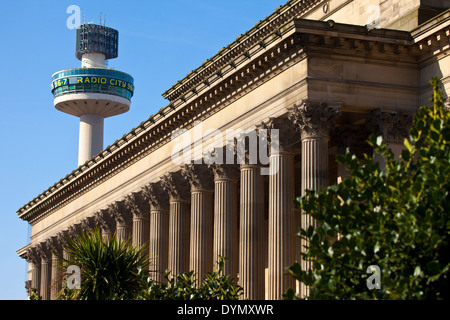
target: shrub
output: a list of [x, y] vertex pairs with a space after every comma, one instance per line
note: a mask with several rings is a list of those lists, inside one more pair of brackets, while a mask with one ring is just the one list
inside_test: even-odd
[[[368, 155], [361, 161], [348, 152], [337, 160], [346, 165], [351, 177], [318, 193], [310, 192], [296, 200], [297, 206], [315, 219], [318, 225], [300, 230], [299, 236], [309, 242], [307, 250], [302, 254], [302, 258], [313, 262], [312, 270], [302, 270], [299, 264], [293, 264], [289, 269], [289, 274], [310, 287], [309, 299], [450, 299], [449, 281], [450, 255], [450, 238], [450, 113], [444, 110], [442, 96], [439, 90], [439, 79], [433, 78], [430, 82], [434, 89], [433, 108], [421, 107], [415, 114], [409, 139], [404, 140], [405, 147], [398, 160], [394, 160], [393, 154], [381, 137], [371, 136], [369, 143], [385, 160], [387, 166], [383, 169]], [[381, 289], [370, 290], [366, 284], [369, 277], [368, 268], [371, 264], [378, 266], [381, 274]], [[285, 293], [285, 299], [297, 299], [292, 289]]]

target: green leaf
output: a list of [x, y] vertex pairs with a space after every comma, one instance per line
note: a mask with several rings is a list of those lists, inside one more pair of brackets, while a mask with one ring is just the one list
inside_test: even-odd
[[377, 146], [381, 146], [383, 143], [383, 138], [382, 136], [378, 136], [376, 139], [376, 144]]
[[411, 151], [413, 148], [413, 147], [409, 141], [409, 140], [405, 138], [404, 140], [404, 144], [408, 151], [411, 152]]
[[409, 161], [411, 157], [410, 151], [406, 150], [402, 150], [401, 154], [403, 159], [406, 161]]
[[415, 270], [414, 268], [414, 274], [413, 272], [414, 277], [419, 277], [421, 274], [421, 270], [420, 266], [416, 266]]
[[[404, 140], [405, 149], [401, 151], [401, 157], [397, 162], [393, 153], [381, 136], [370, 135], [368, 142], [376, 155], [385, 159], [378, 164], [370, 154], [365, 154], [363, 159], [359, 159], [347, 150], [345, 154], [337, 157], [339, 162], [345, 165], [349, 174], [343, 182], [313, 193], [308, 191], [307, 196], [297, 198], [303, 213], [314, 218], [315, 227], [306, 227], [299, 233], [308, 247], [300, 254], [304, 262], [310, 262], [313, 268], [302, 270], [299, 265], [293, 265], [289, 270], [289, 275], [311, 287], [309, 299], [450, 299], [450, 290], [448, 283], [450, 268], [449, 242], [450, 218], [450, 112], [443, 110], [443, 99], [439, 90], [439, 79], [433, 79], [433, 95], [434, 109], [424, 106], [417, 110], [408, 139]], [[378, 265], [382, 274], [382, 290], [368, 290], [365, 282], [369, 276], [365, 272], [369, 265]], [[289, 297], [294, 298], [291, 291]]]

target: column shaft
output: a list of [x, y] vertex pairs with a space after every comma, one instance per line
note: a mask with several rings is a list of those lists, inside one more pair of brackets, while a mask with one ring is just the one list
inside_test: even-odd
[[145, 256], [148, 256], [149, 232], [149, 216], [150, 208], [148, 199], [146, 199], [146, 194], [144, 189], [140, 192], [134, 192], [130, 194], [125, 197], [125, 205], [128, 210], [132, 213], [132, 219], [131, 223], [132, 227], [131, 238], [132, 236], [132, 246], [138, 249], [142, 249], [145, 253]]
[[224, 275], [231, 275], [232, 278], [236, 279], [238, 270], [238, 245], [239, 241], [238, 226], [238, 212], [237, 189], [237, 181], [235, 180], [224, 178], [215, 179], [214, 208], [214, 223], [213, 262], [215, 263], [219, 260], [219, 256], [227, 258], [224, 265], [223, 272]]
[[39, 291], [41, 296], [43, 300], [50, 300], [50, 294], [51, 274], [51, 270], [52, 268], [51, 263], [51, 259], [47, 258], [43, 259], [42, 258], [41, 264], [40, 291]]
[[173, 199], [170, 201], [169, 234], [169, 247], [168, 268], [174, 276], [175, 275], [189, 271], [189, 251], [190, 229], [190, 212], [188, 202], [183, 200]]
[[133, 217], [132, 238], [132, 243], [135, 248], [137, 248], [148, 247], [149, 241], [149, 226], [150, 228], [149, 220], [148, 218], [140, 217], [135, 217], [137, 216]]
[[149, 270], [155, 272], [151, 274], [153, 279], [160, 282], [164, 281], [164, 271], [168, 268], [169, 228], [169, 213], [167, 210], [157, 209], [156, 210], [152, 209], [150, 212], [150, 232], [149, 253], [150, 265]]
[[324, 137], [320, 137], [318, 138], [310, 138], [302, 140], [302, 161], [301, 186], [302, 196], [305, 195], [305, 190], [307, 189], [317, 191], [328, 186], [329, 181], [328, 172], [328, 138]]
[[61, 261], [60, 257], [56, 254], [52, 252], [52, 258], [51, 279], [51, 300], [57, 300], [59, 291], [62, 289], [62, 271], [60, 267], [61, 265]]
[[31, 288], [36, 289], [38, 294], [40, 294], [41, 278], [41, 266], [40, 262], [34, 262], [36, 263], [32, 263], [31, 274]]
[[[301, 195], [304, 196], [307, 190], [319, 191], [322, 188], [327, 187], [329, 183], [328, 170], [328, 137], [314, 137], [302, 139], [302, 162], [301, 166], [302, 170], [301, 175]], [[315, 223], [312, 217], [304, 213], [301, 216], [301, 228], [306, 229], [310, 226], [315, 226]], [[304, 297], [309, 295], [309, 288], [301, 283], [300, 286], [300, 295]], [[302, 270], [307, 270], [312, 268], [312, 263], [308, 261], [302, 260], [301, 264]], [[308, 244], [307, 241], [302, 239], [301, 244], [302, 252]]]
[[268, 293], [269, 299], [281, 299], [284, 292], [290, 288], [295, 289], [295, 282], [293, 278], [289, 276], [285, 276], [286, 268], [294, 262], [295, 258], [295, 237], [294, 226], [295, 222], [293, 209], [294, 189], [294, 154], [285, 152], [270, 156], [271, 165], [279, 169], [274, 173], [269, 176], [269, 200], [268, 259]]
[[[305, 195], [305, 190], [311, 190], [316, 192], [322, 188], [328, 186], [329, 182], [328, 161], [328, 143], [330, 130], [335, 126], [335, 120], [341, 115], [341, 103], [313, 102], [309, 100], [303, 100], [301, 105], [296, 105], [291, 109], [288, 118], [299, 128], [301, 135], [302, 146], [301, 181], [301, 196]], [[302, 212], [301, 219], [301, 225], [304, 230], [310, 226], [314, 226], [314, 222], [308, 214]], [[301, 283], [299, 294], [304, 297], [308, 295], [308, 288]], [[312, 269], [311, 262], [302, 260], [301, 263], [302, 270]], [[304, 252], [306, 243], [302, 240], [301, 252]]]
[[263, 189], [263, 182], [259, 167], [255, 165], [241, 165], [240, 229], [239, 234], [239, 283], [244, 289], [244, 298], [253, 299], [264, 299], [265, 295], [264, 248], [264, 230]]
[[190, 260], [189, 269], [194, 271], [197, 277], [198, 283], [202, 281], [207, 272], [212, 272], [213, 268], [213, 261], [212, 259], [213, 249], [213, 193], [209, 190], [193, 189], [191, 192], [191, 220], [190, 243]]
[[[134, 215], [132, 225], [133, 230], [132, 231], [132, 246], [138, 249], [142, 249], [143, 253], [142, 254], [148, 261], [149, 253], [149, 243], [150, 225], [148, 216], [144, 217], [141, 215], [138, 216]], [[146, 269], [150, 269], [150, 265], [148, 265]]]
[[130, 240], [132, 233], [132, 227], [127, 225], [118, 225], [116, 231], [116, 236], [118, 240], [124, 242], [128, 240]]

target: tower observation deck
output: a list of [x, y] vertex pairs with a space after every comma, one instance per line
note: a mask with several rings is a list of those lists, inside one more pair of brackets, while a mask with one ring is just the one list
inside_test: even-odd
[[81, 68], [68, 69], [56, 72], [52, 76], [51, 90], [54, 97], [54, 105], [56, 109], [80, 118], [79, 143], [78, 165], [82, 164], [103, 150], [103, 134], [104, 118], [122, 114], [129, 110], [134, 90], [134, 81], [132, 76], [126, 73], [108, 68], [104, 62], [108, 59], [112, 59], [118, 57], [118, 31], [101, 25], [89, 24], [83, 24], [76, 29], [76, 56], [81, 62]]

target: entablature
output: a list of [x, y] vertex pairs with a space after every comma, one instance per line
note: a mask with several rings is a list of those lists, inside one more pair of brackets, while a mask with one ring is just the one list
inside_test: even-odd
[[[100, 184], [158, 148], [171, 139], [171, 133], [178, 128], [190, 128], [195, 121], [207, 117], [221, 109], [290, 66], [307, 57], [308, 52], [336, 50], [354, 56], [358, 51], [375, 52], [379, 55], [400, 55], [406, 59], [415, 59], [419, 51], [413, 48], [415, 44], [409, 32], [383, 29], [375, 29], [369, 30], [365, 27], [335, 23], [334, 21], [318, 21], [292, 18], [282, 25], [276, 24], [277, 28], [269, 34], [250, 45], [238, 56], [221, 57], [222, 68], [196, 82], [192, 79], [190, 89], [183, 91], [179, 88], [171, 93], [171, 103], [116, 141], [111, 145], [18, 210], [19, 217], [32, 223], [37, 221]], [[285, 11], [285, 21], [290, 14]], [[318, 1], [310, 1], [311, 5]], [[184, 83], [184, 89], [189, 84]]]

